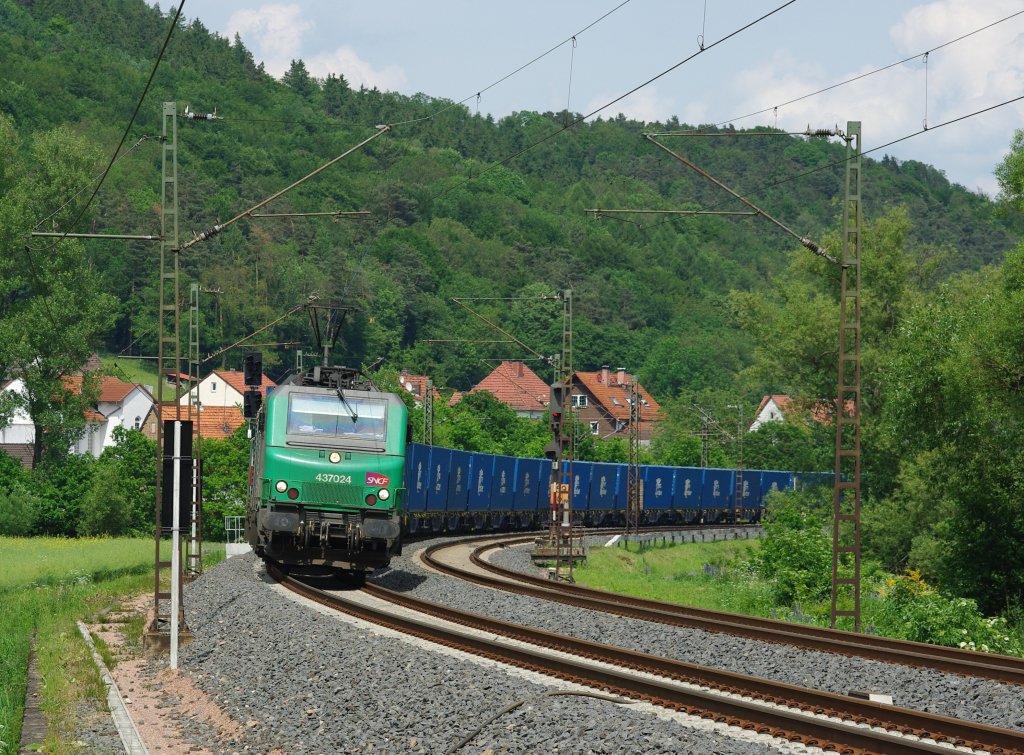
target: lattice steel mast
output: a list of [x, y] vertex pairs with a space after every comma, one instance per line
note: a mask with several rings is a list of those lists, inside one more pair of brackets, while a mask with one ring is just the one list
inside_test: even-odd
[[[836, 428], [833, 527], [831, 626], [835, 627], [839, 617], [853, 617], [855, 631], [860, 631], [861, 497], [860, 397], [861, 393], [861, 301], [860, 296], [861, 274], [860, 262], [861, 250], [861, 125], [860, 121], [848, 123], [846, 136], [847, 152], [845, 181], [844, 224], [841, 264], [840, 317], [838, 376], [838, 394], [836, 400]], [[853, 609], [840, 607], [842, 588], [853, 588]]]

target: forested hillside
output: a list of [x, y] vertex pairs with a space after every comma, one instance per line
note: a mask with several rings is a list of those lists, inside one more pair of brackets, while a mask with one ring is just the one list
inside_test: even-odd
[[[583, 208], [742, 209], [734, 200], [642, 139], [644, 130], [687, 129], [686, 123], [642, 124], [619, 117], [580, 124], [549, 139], [571, 115], [527, 112], [493, 121], [444, 100], [351, 90], [341, 75], [317, 82], [298, 61], [280, 83], [262, 71], [239, 39], [227, 41], [193, 21], [177, 30], [126, 147], [159, 133], [161, 101], [219, 114], [224, 120], [179, 123], [182, 240], [241, 212], [372, 134], [375, 124], [396, 124], [387, 135], [266, 208], [264, 212], [369, 210], [372, 220], [246, 219], [181, 255], [186, 279], [224, 292], [203, 300], [202, 353], [210, 353], [268, 322], [312, 294], [362, 307], [346, 336], [348, 359], [387, 362], [434, 376], [438, 384], [465, 390], [490, 370], [488, 359], [529, 356], [507, 346], [426, 346], [426, 339], [493, 338], [495, 333], [450, 302], [451, 297], [534, 297], [572, 286], [576, 296], [576, 367], [626, 366], [662, 399], [686, 389], [731, 388], [736, 373], [751, 362], [753, 344], [730, 317], [729, 291], [760, 291], [771, 274], [781, 271], [794, 241], [762, 220], [704, 216], [663, 220], [595, 221]], [[0, 111], [11, 116], [21, 139], [64, 124], [108, 156], [141, 91], [167, 29], [167, 17], [136, 0], [2, 0], [0, 12]], [[984, 198], [951, 185], [930, 165], [867, 159], [864, 208], [868, 222], [901, 205], [909, 211], [908, 243], [919, 257], [936, 261], [936, 277], [999, 260], [1014, 241], [1016, 225]], [[819, 240], [836, 227], [843, 146], [817, 138], [737, 139], [675, 140], [676, 148], [800, 232]], [[107, 290], [124, 304], [105, 345], [111, 352], [154, 353], [156, 263], [154, 244], [98, 241], [87, 248]], [[160, 151], [156, 141], [145, 141], [114, 168], [82, 230], [124, 233], [158, 233]], [[542, 354], [558, 351], [560, 328], [558, 304], [528, 301], [479, 303], [480, 309]], [[307, 324], [298, 316], [277, 326], [266, 342], [309, 342]], [[747, 388], [751, 394], [799, 388], [780, 376]], [[294, 362], [294, 347], [271, 356], [271, 371], [281, 371]]]

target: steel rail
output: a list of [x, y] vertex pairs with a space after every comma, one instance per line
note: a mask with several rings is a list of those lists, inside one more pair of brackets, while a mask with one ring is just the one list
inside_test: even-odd
[[470, 557], [475, 565], [498, 576], [492, 577], [467, 571], [437, 560], [436, 553], [455, 544], [438, 544], [427, 549], [423, 557], [432, 567], [456, 577], [503, 590], [642, 620], [740, 636], [761, 641], [791, 645], [816, 650], [982, 678], [1024, 686], [1024, 658], [998, 655], [781, 621], [679, 605], [598, 590], [564, 582], [556, 582], [502, 569], [484, 560], [480, 555], [485, 551], [509, 545], [530, 542], [533, 538], [520, 538], [482, 546]]
[[[949, 744], [994, 752], [1024, 752], [1024, 733], [817, 691], [734, 673], [716, 670], [511, 624], [423, 600], [370, 584], [363, 591], [382, 600], [491, 634], [542, 646], [533, 650], [433, 624], [363, 604], [317, 588], [272, 570], [272, 575], [287, 588], [334, 609], [438, 643], [542, 673], [699, 716], [828, 749], [860, 753], [949, 753]], [[620, 667], [596, 667], [578, 659], [552, 656], [545, 648]], [[657, 675], [660, 679], [637, 676], [637, 672]], [[748, 701], [735, 695], [760, 698]], [[701, 689], [679, 684], [712, 688]]]

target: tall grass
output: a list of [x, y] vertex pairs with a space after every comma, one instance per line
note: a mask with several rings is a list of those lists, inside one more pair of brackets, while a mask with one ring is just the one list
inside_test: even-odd
[[647, 544], [642, 547], [636, 542], [622, 543], [616, 547], [590, 547], [586, 562], [575, 569], [575, 579], [581, 584], [605, 590], [673, 603], [726, 611], [766, 616], [770, 614], [772, 607], [766, 586], [757, 579], [747, 563], [759, 544], [756, 540], [734, 540], [702, 543], [674, 544]]
[[[44, 684], [42, 705], [50, 730], [44, 751], [52, 753], [73, 753], [77, 702], [89, 698], [103, 699], [103, 686], [90, 655], [75, 626], [75, 620], [90, 617], [115, 607], [123, 597], [153, 590], [154, 545], [152, 539], [104, 539], [0, 538], [0, 563], [6, 565], [0, 577], [0, 754], [17, 753], [23, 715], [29, 650], [34, 632], [36, 639], [35, 652]], [[215, 562], [223, 558], [223, 545], [204, 546], [204, 560]]]

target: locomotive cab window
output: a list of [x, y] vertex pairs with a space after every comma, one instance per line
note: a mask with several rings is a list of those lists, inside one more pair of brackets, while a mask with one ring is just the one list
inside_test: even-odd
[[287, 429], [288, 435], [329, 436], [383, 442], [386, 436], [387, 403], [383, 400], [361, 397], [345, 396], [344, 402], [336, 395], [310, 394], [295, 393], [290, 397], [288, 413]]

